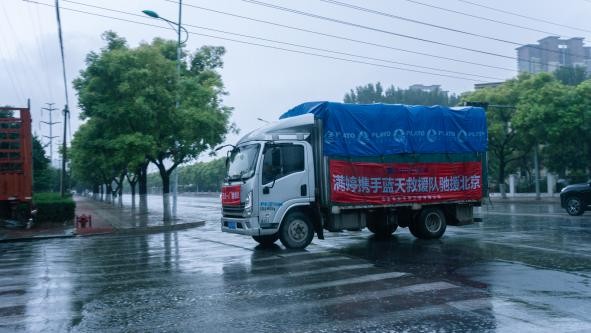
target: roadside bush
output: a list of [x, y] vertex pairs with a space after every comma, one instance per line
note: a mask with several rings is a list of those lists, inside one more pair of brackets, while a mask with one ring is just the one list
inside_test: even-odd
[[47, 222], [52, 223], [62, 223], [74, 220], [75, 214], [75, 203], [71, 196], [69, 196], [62, 198], [59, 193], [36, 193], [33, 197], [34, 204], [37, 210], [36, 221], [38, 223], [43, 223]]

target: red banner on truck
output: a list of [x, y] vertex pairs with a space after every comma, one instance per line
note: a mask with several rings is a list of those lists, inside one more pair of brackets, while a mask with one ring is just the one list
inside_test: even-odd
[[388, 204], [392, 203], [427, 202], [463, 200], [480, 200], [482, 196], [482, 167], [481, 162], [413, 163], [384, 163], [350, 162], [333, 159], [330, 163], [331, 187], [331, 201], [337, 203], [347, 203]]
[[240, 189], [241, 189], [240, 185], [236, 185], [232, 186], [226, 186], [222, 187], [221, 200], [222, 198], [222, 205], [225, 205], [236, 206], [240, 205]]

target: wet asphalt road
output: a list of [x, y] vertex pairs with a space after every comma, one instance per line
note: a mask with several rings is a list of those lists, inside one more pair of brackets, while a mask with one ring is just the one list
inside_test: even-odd
[[[181, 197], [179, 203], [180, 217], [187, 219], [203, 218], [209, 222], [204, 227], [171, 233], [127, 236], [103, 236], [0, 244], [0, 332], [55, 332], [147, 332], [160, 331], [183, 332], [383, 332], [591, 332], [591, 211], [580, 217], [570, 217], [556, 204], [495, 204], [478, 210], [484, 222], [462, 227], [449, 227], [443, 238], [437, 241], [416, 241], [406, 229], [399, 229], [390, 240], [376, 240], [368, 231], [329, 233], [324, 241], [315, 239], [306, 251], [288, 251], [281, 246], [261, 249], [250, 237], [220, 233], [218, 198], [197, 198]], [[161, 200], [153, 196], [149, 201], [157, 216]]]

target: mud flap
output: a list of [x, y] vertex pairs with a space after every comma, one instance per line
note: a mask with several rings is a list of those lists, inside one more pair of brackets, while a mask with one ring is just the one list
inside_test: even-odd
[[313, 205], [313, 216], [314, 214], [313, 222], [315, 231], [317, 235], [318, 239], [325, 240], [323, 232], [324, 228], [323, 227], [323, 218], [319, 207], [316, 203], [316, 205]]

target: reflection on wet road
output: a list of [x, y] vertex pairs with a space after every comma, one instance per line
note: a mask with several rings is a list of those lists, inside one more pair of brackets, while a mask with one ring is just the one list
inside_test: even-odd
[[[249, 237], [220, 233], [218, 198], [180, 198], [179, 207], [183, 219], [203, 218], [209, 221], [204, 227], [172, 233], [126, 236], [107, 236], [0, 244], [0, 331], [45, 331], [108, 332], [112, 331], [287, 332], [315, 331], [328, 332], [366, 331], [481, 332], [591, 332], [591, 214], [571, 218], [555, 204], [496, 204], [479, 209], [483, 222], [463, 227], [449, 227], [445, 237], [437, 241], [416, 241], [406, 229], [399, 230], [388, 240], [375, 240], [368, 231], [329, 233], [325, 241], [315, 240], [306, 251], [289, 251], [280, 246], [261, 248]], [[158, 212], [159, 198], [154, 196], [149, 204]]]

